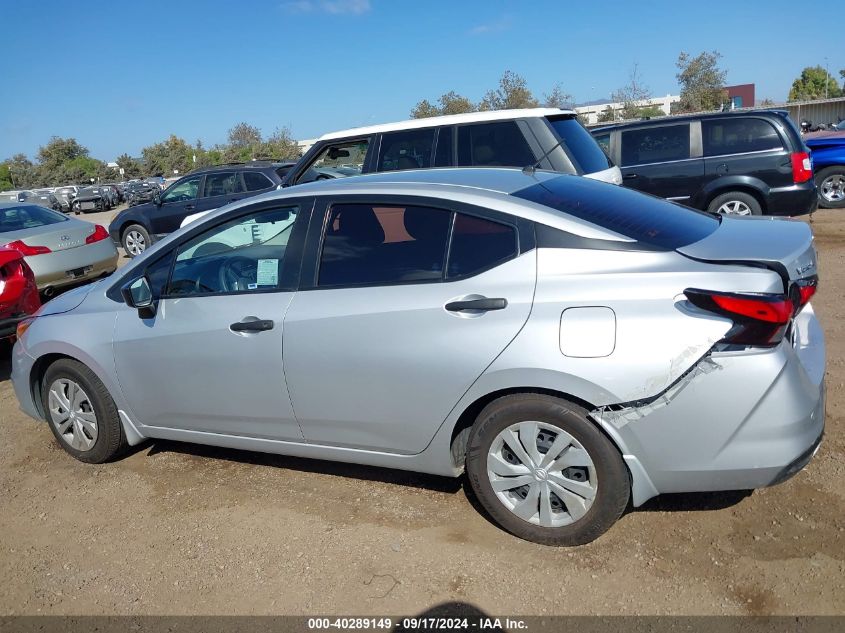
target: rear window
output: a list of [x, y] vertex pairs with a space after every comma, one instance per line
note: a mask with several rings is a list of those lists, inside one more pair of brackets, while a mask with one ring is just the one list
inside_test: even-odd
[[582, 173], [593, 173], [605, 170], [613, 166], [612, 162], [589, 132], [573, 117], [552, 119], [548, 118], [549, 122], [566, 149], [570, 157]]
[[704, 156], [713, 156], [779, 149], [783, 147], [782, 141], [778, 133], [770, 123], [762, 119], [745, 117], [726, 119], [705, 119], [701, 121]]
[[9, 207], [0, 209], [0, 233], [4, 233], [22, 230], [59, 223], [69, 220], [65, 216], [42, 207], [31, 205]]
[[580, 178], [561, 176], [520, 190], [512, 195], [542, 205], [617, 233], [651, 249], [673, 250], [705, 238], [717, 229], [720, 223], [718, 217], [620, 187], [599, 184]]

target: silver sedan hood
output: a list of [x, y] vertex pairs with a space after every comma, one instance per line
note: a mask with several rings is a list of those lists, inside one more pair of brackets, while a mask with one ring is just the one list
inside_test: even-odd
[[813, 242], [813, 235], [809, 225], [803, 222], [785, 219], [754, 217], [722, 217], [720, 227], [705, 239], [677, 249], [682, 254], [697, 260], [715, 262], [761, 263], [775, 269], [792, 281], [817, 274], [817, 257]]

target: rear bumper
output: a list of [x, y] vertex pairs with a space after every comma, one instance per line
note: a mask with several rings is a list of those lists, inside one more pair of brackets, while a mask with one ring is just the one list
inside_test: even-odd
[[707, 361], [706, 371], [690, 372], [687, 384], [668, 398], [670, 402], [642, 407], [625, 418], [608, 419], [616, 425], [629, 453], [636, 455], [658, 493], [754, 489], [779, 483], [792, 476], [808, 463], [820, 443], [824, 429], [826, 392], [823, 380], [825, 365], [824, 336], [809, 304], [795, 321], [793, 338], [770, 350], [713, 353]]
[[767, 202], [766, 215], [793, 216], [803, 215], [814, 212], [818, 206], [818, 195], [815, 180], [811, 179], [806, 182], [788, 187], [774, 188], [770, 190]]
[[[111, 240], [103, 239], [95, 243], [61, 251], [56, 251], [48, 254], [26, 257], [26, 261], [33, 270], [39, 291], [49, 287], [59, 287], [74, 284], [112, 273], [117, 267], [118, 252]], [[67, 271], [91, 267], [84, 275], [74, 278], [68, 276]]]

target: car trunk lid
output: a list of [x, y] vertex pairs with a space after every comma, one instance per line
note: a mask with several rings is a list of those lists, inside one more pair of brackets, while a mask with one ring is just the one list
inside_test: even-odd
[[719, 228], [704, 239], [676, 249], [683, 255], [699, 261], [756, 265], [763, 265], [779, 273], [784, 281], [784, 290], [788, 291], [792, 282], [817, 276], [817, 255], [813, 243], [813, 235], [809, 225], [803, 222], [783, 219], [746, 217], [733, 218], [723, 217]]
[[43, 246], [49, 248], [53, 252], [65, 250], [85, 245], [87, 237], [95, 232], [95, 225], [87, 222], [72, 222], [68, 221], [54, 224], [15, 231], [10, 234], [14, 240], [19, 240], [30, 247]]

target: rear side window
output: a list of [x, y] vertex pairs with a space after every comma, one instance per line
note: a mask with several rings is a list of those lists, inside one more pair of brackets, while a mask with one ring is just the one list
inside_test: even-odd
[[782, 141], [776, 129], [767, 121], [757, 118], [742, 117], [727, 119], [705, 119], [701, 121], [703, 148], [704, 156], [713, 156], [779, 149], [783, 147]]
[[320, 263], [318, 286], [391, 283], [440, 280], [442, 276], [452, 213], [445, 210], [421, 207], [376, 206], [359, 204], [341, 204], [331, 208], [326, 226]]
[[437, 140], [434, 167], [449, 167], [453, 165], [452, 153], [453, 143], [453, 131], [452, 127], [444, 127], [439, 129]]
[[690, 138], [689, 123], [684, 124], [656, 126], [639, 129], [623, 131], [621, 135], [622, 150], [621, 155], [622, 166], [664, 162], [686, 159], [690, 158]]
[[536, 159], [516, 122], [511, 121], [493, 123], [466, 125], [458, 128], [458, 166], [501, 166], [522, 167], [533, 164]]
[[612, 164], [606, 153], [607, 149], [603, 151], [599, 144], [575, 117], [566, 117], [555, 119], [549, 119], [549, 122], [571, 158], [580, 169], [580, 173], [594, 173], [608, 169]]
[[382, 134], [381, 147], [378, 166], [379, 171], [388, 171], [427, 168], [431, 167], [431, 158], [434, 142], [435, 128], [418, 130], [409, 130]]
[[514, 227], [484, 219], [459, 213], [455, 216], [447, 270], [447, 278], [467, 276], [481, 272], [518, 255], [517, 233]]
[[635, 241], [648, 249], [673, 250], [705, 238], [718, 228], [720, 222], [717, 217], [621, 187], [596, 187], [594, 183], [582, 178], [568, 178], [564, 176], [544, 181], [521, 190], [512, 195], [547, 207], [606, 229]]
[[244, 191], [243, 185], [237, 173], [232, 172], [228, 173], [212, 173], [207, 175], [205, 181], [203, 197], [210, 197], [240, 193]]
[[271, 187], [274, 184], [265, 175], [259, 172], [243, 172], [243, 178], [247, 191], [255, 191]]

